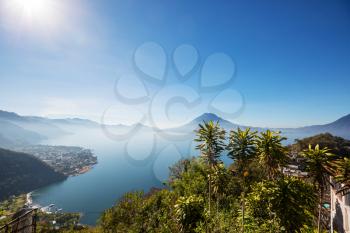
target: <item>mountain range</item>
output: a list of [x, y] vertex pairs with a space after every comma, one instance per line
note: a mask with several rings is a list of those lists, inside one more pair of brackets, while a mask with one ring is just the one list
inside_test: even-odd
[[300, 138], [311, 136], [322, 133], [330, 133], [336, 136], [342, 137], [346, 139], [350, 139], [350, 114], [347, 115], [333, 122], [322, 125], [315, 125], [302, 127], [292, 128], [277, 128], [255, 127], [245, 126], [236, 124], [221, 118], [216, 115], [212, 113], [204, 113], [187, 124], [181, 127], [184, 128], [192, 128], [198, 125], [199, 123], [204, 122], [211, 120], [215, 121], [219, 121], [220, 125], [227, 130], [239, 128], [243, 129], [247, 128], [251, 128], [253, 130], [260, 132], [268, 129], [276, 131], [281, 131], [282, 135], [288, 138], [288, 143], [292, 143], [295, 139]]
[[31, 144], [38, 144], [42, 140], [55, 138], [66, 135], [71, 134], [79, 128], [90, 128], [99, 127], [98, 123], [88, 120], [77, 118], [51, 119], [43, 117], [31, 116], [22, 116], [15, 113], [0, 110], [0, 147], [7, 148], [11, 148], [11, 146]]
[[[27, 144], [37, 144], [46, 139], [50, 139], [74, 133], [75, 131], [83, 129], [101, 129], [101, 125], [98, 123], [90, 120], [77, 118], [51, 119], [43, 117], [29, 116], [22, 116], [12, 112], [2, 111], [0, 109], [0, 147], [7, 148], [11, 148], [11, 146]], [[297, 138], [301, 138], [327, 132], [350, 140], [350, 114], [330, 123], [322, 125], [317, 125], [295, 128], [271, 128], [272, 130], [281, 131], [283, 135], [289, 138], [289, 143], [294, 141]], [[221, 126], [227, 130], [239, 128], [244, 128], [250, 127], [241, 125], [235, 124], [212, 113], [204, 113], [186, 124], [179, 127], [165, 130], [174, 131], [192, 131], [196, 129], [200, 123], [206, 122], [211, 120], [219, 122]], [[113, 130], [119, 130], [124, 131], [129, 127], [133, 127], [135, 126], [117, 125], [112, 125]], [[260, 131], [266, 130], [268, 128], [262, 127], [251, 127], [253, 130]], [[149, 129], [152, 127], [144, 126], [141, 129]]]

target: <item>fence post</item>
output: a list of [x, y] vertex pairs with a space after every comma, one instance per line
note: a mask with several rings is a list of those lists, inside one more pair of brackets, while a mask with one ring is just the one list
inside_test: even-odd
[[34, 210], [34, 215], [32, 217], [32, 232], [35, 233], [36, 233], [36, 227], [37, 213], [37, 209]]

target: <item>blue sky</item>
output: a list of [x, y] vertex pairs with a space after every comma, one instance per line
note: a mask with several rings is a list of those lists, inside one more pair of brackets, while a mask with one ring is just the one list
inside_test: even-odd
[[[117, 78], [133, 77], [145, 79], [135, 66], [135, 50], [146, 43], [159, 44], [166, 54], [166, 82], [161, 84], [161, 89], [170, 88], [169, 93], [179, 96], [196, 95], [186, 93], [185, 85], [197, 92], [203, 103], [208, 103], [216, 95], [227, 88], [238, 92], [245, 101], [241, 101], [236, 95], [221, 99], [219, 105], [226, 109], [236, 108], [238, 113], [226, 116], [232, 121], [247, 125], [281, 127], [291, 127], [330, 122], [350, 112], [350, 2], [345, 0], [304, 1], [300, 0], [281, 1], [273, 0], [261, 1], [257, 0], [225, 1], [175, 1], [49, 0], [42, 6], [40, 0], [25, 0], [39, 6], [29, 7], [36, 15], [28, 15], [19, 0], [2, 0], [0, 6], [0, 108], [26, 115], [39, 115], [53, 117], [84, 117], [99, 121], [104, 112], [108, 112], [108, 120], [114, 123], [132, 123], [140, 119], [140, 115], [149, 113], [150, 105], [138, 106], [125, 101], [121, 103], [115, 93], [115, 83]], [[197, 80], [202, 77], [201, 68], [209, 56], [216, 53], [227, 54], [234, 62], [234, 80], [228, 84], [209, 91], [200, 91]], [[199, 59], [195, 70], [188, 75], [188, 80], [183, 82], [176, 79], [177, 75], [171, 62], [175, 49], [184, 44], [192, 45], [198, 53]], [[164, 109], [164, 105], [154, 106], [154, 112], [169, 112], [168, 119], [157, 117], [163, 126], [191, 118], [207, 110], [205, 104], [190, 110], [178, 103], [168, 109]], [[142, 53], [146, 69], [157, 71], [162, 55], [146, 50]], [[126, 80], [122, 89], [125, 95], [136, 97], [141, 93], [142, 85]], [[219, 76], [228, 72], [226, 68], [218, 65], [207, 68], [208, 74]], [[190, 56], [184, 56], [180, 63], [184, 66], [192, 62]], [[157, 84], [152, 84], [148, 92], [157, 94]], [[9, 1], [20, 2], [8, 5]]]

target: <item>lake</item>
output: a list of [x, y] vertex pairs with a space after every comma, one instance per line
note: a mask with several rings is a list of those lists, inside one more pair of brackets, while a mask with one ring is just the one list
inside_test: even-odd
[[[153, 187], [164, 187], [163, 182], [168, 178], [169, 172], [169, 167], [181, 159], [200, 154], [195, 150], [194, 135], [191, 129], [187, 133], [176, 131], [168, 131], [161, 133], [155, 133], [152, 129], [148, 128], [143, 129], [135, 134], [122, 137], [114, 137], [105, 133], [102, 129], [83, 129], [69, 130], [76, 133], [52, 140], [42, 142], [42, 144], [56, 145], [77, 146], [91, 149], [98, 158], [98, 163], [93, 169], [86, 173], [75, 177], [70, 177], [66, 180], [40, 189], [33, 192], [33, 202], [44, 206], [55, 204], [58, 209], [62, 208], [64, 212], [79, 212], [83, 214], [81, 222], [90, 225], [95, 225], [96, 221], [104, 210], [113, 206], [124, 193], [132, 191], [141, 190], [146, 192]], [[114, 135], [121, 132], [127, 132], [129, 128], [123, 127], [117, 127], [110, 131]], [[290, 133], [286, 135], [290, 138], [284, 144], [292, 142], [296, 136]], [[226, 165], [233, 161], [222, 155], [222, 159]]]
[[[91, 149], [98, 158], [98, 163], [93, 169], [86, 173], [78, 176], [70, 177], [66, 180], [40, 189], [33, 192], [33, 202], [45, 206], [53, 203], [58, 208], [62, 208], [64, 212], [81, 212], [83, 215], [81, 222], [85, 224], [95, 225], [98, 218], [105, 209], [112, 207], [121, 196], [126, 192], [137, 190], [143, 190], [147, 192], [151, 187], [163, 187], [162, 181], [166, 179], [168, 175], [168, 167], [183, 157], [193, 153], [193, 146], [190, 140], [178, 141], [174, 144], [168, 141], [160, 139], [154, 133], [150, 132], [139, 133], [131, 139], [118, 141], [109, 139], [101, 130], [85, 130], [78, 133], [53, 140], [46, 141], [41, 144], [57, 145], [80, 146]], [[156, 143], [152, 140], [156, 137]]]

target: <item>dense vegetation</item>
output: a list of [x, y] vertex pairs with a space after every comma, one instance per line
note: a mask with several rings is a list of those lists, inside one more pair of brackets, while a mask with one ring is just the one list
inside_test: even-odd
[[[79, 213], [64, 213], [60, 211], [53, 212], [49, 213], [44, 212], [39, 209], [37, 212], [36, 221], [37, 219], [36, 232], [41, 233], [69, 231], [70, 230], [79, 230], [86, 228], [76, 223], [80, 222], [81, 214]], [[25, 207], [26, 201], [26, 195], [20, 195], [18, 196], [13, 196], [4, 201], [0, 202], [0, 216], [6, 217], [0, 219], [0, 228], [12, 220], [14, 216], [21, 215], [29, 210]]]
[[0, 148], [0, 201], [12, 195], [22, 194], [58, 181], [64, 180], [67, 177], [62, 174], [55, 171], [50, 167], [43, 162], [31, 155], [22, 153], [15, 152], [3, 149]]
[[[154, 189], [149, 193], [135, 192], [125, 194], [115, 206], [105, 211], [101, 217], [98, 228], [93, 231], [102, 232], [313, 232], [317, 230], [321, 232], [329, 223], [321, 223], [321, 211], [325, 191], [327, 187], [330, 175], [340, 182], [348, 185], [345, 192], [349, 192], [349, 160], [334, 155], [330, 149], [314, 144], [299, 149], [298, 157], [302, 157], [303, 165], [309, 176], [303, 177], [296, 177], [284, 175], [281, 169], [290, 162], [289, 149], [281, 144], [285, 139], [277, 132], [267, 131], [259, 134], [248, 129], [231, 131], [228, 138], [230, 142], [226, 143], [226, 133], [217, 123], [209, 122], [199, 125], [197, 132], [197, 149], [201, 152], [199, 157], [180, 161], [170, 168], [170, 176], [165, 189], [160, 190]], [[235, 161], [229, 166], [224, 166], [219, 157], [225, 153]]]
[[8, 221], [7, 217], [11, 216], [14, 214], [24, 206], [26, 202], [26, 195], [20, 195], [18, 196], [12, 197], [0, 202], [0, 216], [4, 216], [7, 218], [0, 219], [0, 226], [4, 225]]
[[322, 148], [328, 147], [327, 148], [332, 150], [332, 153], [336, 155], [341, 157], [346, 156], [350, 156], [350, 141], [340, 137], [334, 136], [329, 133], [322, 133], [324, 134], [319, 134], [314, 136], [296, 140], [295, 144], [291, 145], [291, 150], [301, 151], [308, 148], [309, 145], [317, 145], [317, 144]]

